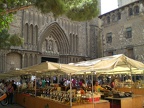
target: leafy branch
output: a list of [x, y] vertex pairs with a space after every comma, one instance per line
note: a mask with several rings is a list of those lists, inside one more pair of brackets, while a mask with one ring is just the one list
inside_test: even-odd
[[70, 19], [76, 21], [84, 21], [89, 20], [97, 16], [99, 12], [98, 9], [98, 4], [97, 0], [0, 0], [0, 33], [3, 29], [8, 28], [9, 28], [9, 24], [12, 22], [13, 18], [13, 14], [19, 10], [21, 10], [26, 9], [32, 6], [34, 6], [39, 9], [42, 13], [48, 13], [52, 12], [55, 18], [61, 15], [65, 15]]
[[0, 49], [8, 49], [12, 46], [19, 46], [23, 44], [24, 40], [23, 38], [20, 38], [22, 37], [16, 34], [10, 35], [8, 32], [8, 30], [4, 29], [0, 32]]

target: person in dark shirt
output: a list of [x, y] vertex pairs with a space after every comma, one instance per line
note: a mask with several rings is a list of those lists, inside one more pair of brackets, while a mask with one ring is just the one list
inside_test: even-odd
[[111, 84], [110, 82], [110, 87], [113, 88], [115, 88], [115, 79], [112, 79]]
[[13, 98], [12, 101], [13, 99], [12, 105], [14, 102], [14, 98], [16, 90], [17, 90], [17, 86], [14, 82], [14, 80], [12, 80], [12, 86], [14, 91], [13, 92]]
[[8, 102], [9, 104], [13, 104], [14, 93], [14, 89], [12, 85], [12, 83], [11, 81], [8, 85], [7, 89], [8, 97]]
[[17, 88], [17, 86], [14, 82], [14, 80], [12, 80], [12, 85], [14, 89], [15, 92]]

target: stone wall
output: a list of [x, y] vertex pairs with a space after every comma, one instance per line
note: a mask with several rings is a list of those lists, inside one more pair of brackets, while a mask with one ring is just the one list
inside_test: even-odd
[[[113, 54], [117, 54], [122, 53], [126, 55], [127, 55], [127, 49], [130, 48], [128, 47], [133, 48], [134, 57], [133, 58], [138, 60], [144, 62], [144, 53], [143, 55], [144, 49], [144, 13], [143, 8], [144, 10], [143, 4], [139, 3], [140, 2], [136, 2], [129, 5], [125, 6], [121, 8], [119, 8], [111, 12], [109, 12], [105, 14], [100, 16], [103, 22], [103, 39], [104, 51], [104, 55], [107, 56], [109, 52], [113, 52]], [[130, 38], [126, 38], [126, 29], [130, 27], [132, 30], [132, 37]], [[111, 43], [107, 43], [107, 33], [112, 33], [112, 41]], [[121, 14], [121, 19], [117, 20], [117, 18], [114, 19], [116, 20], [112, 20], [114, 15], [115, 15], [116, 18], [117, 13], [118, 12], [122, 13]], [[139, 7], [139, 13], [135, 13], [134, 10], [136, 5], [137, 6]], [[133, 10], [133, 15], [129, 16], [129, 8], [132, 8]], [[110, 23], [107, 23], [107, 16], [111, 17], [110, 18]]]
[[[21, 46], [17, 47], [13, 47], [8, 51], [2, 51], [1, 57], [5, 56], [5, 60], [1, 61], [5, 64], [0, 64], [0, 71], [3, 72], [8, 71], [14, 67], [14, 69], [17, 68], [22, 68], [37, 64], [42, 62], [42, 58], [58, 59], [57, 60], [57, 62], [64, 63], [68, 63], [81, 61], [83, 60], [96, 58], [98, 54], [97, 52], [102, 52], [100, 51], [96, 51], [100, 48], [96, 47], [99, 46], [96, 40], [99, 35], [98, 32], [97, 28], [100, 28], [97, 20], [99, 19], [95, 18], [90, 21], [82, 22], [72, 21], [66, 17], [65, 16], [61, 16], [57, 18], [54, 18], [52, 13], [47, 14], [43, 14], [38, 10], [33, 7], [25, 10], [18, 11], [14, 18], [14, 20], [10, 26], [9, 34], [18, 34], [22, 37], [24, 38], [24, 44]], [[92, 29], [90, 29], [90, 28], [92, 24], [96, 26]], [[49, 46], [49, 42], [52, 42], [53, 46]], [[7, 60], [10, 63], [6, 64]], [[94, 44], [93, 46], [91, 40], [92, 40]], [[19, 61], [16, 63], [14, 62]]]

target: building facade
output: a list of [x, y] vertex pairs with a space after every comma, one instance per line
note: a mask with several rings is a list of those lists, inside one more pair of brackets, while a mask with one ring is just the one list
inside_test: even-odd
[[106, 56], [116, 54], [124, 54], [130, 57], [139, 61], [144, 62], [144, 22], [144, 3], [140, 1], [136, 1], [126, 5], [114, 10], [99, 16], [99, 17], [102, 21], [102, 25], [103, 33], [102, 31], [103, 45], [103, 50], [104, 56]]
[[140, 1], [138, 0], [118, 0], [118, 7], [122, 7], [123, 6], [131, 3], [136, 1]]
[[10, 28], [9, 33], [14, 34], [14, 33], [18, 34], [24, 38], [24, 43], [22, 46], [18, 47], [13, 47], [12, 46], [10, 50], [1, 50], [0, 53], [0, 72], [6, 72], [14, 69], [18, 69], [23, 68], [37, 64], [43, 62], [48, 61], [60, 63], [68, 63], [81, 61], [89, 59], [97, 58], [102, 56], [101, 51], [100, 45], [97, 45], [102, 41], [98, 40], [100, 36], [101, 30], [99, 27], [99, 19], [95, 18], [90, 21], [82, 22], [71, 21], [71, 20], [64, 16], [58, 17], [59, 18], [54, 18], [52, 13], [47, 14], [43, 14], [38, 10], [33, 7], [27, 9], [19, 11], [17, 13], [14, 20], [10, 26]]

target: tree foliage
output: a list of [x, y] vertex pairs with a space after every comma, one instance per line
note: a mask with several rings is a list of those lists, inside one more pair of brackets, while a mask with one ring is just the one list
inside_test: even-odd
[[3, 29], [8, 29], [10, 24], [13, 20], [13, 13], [14, 15], [16, 11], [24, 6], [27, 6], [31, 4], [31, 2], [27, 2], [26, 0], [0, 0], [0, 31], [1, 33]]
[[0, 32], [0, 49], [8, 49], [12, 46], [17, 46], [22, 45], [24, 41], [23, 38], [22, 39], [19, 35], [15, 34], [11, 35], [8, 33], [8, 30], [4, 29]]
[[55, 15], [53, 16], [58, 16], [64, 14], [66, 11], [66, 7], [63, 1], [64, 0], [36, 0], [35, 6], [39, 9], [41, 9], [39, 10], [43, 13], [49, 13], [51, 12]]
[[77, 21], [84, 21], [89, 20], [97, 16], [99, 12], [98, 11], [98, 1], [96, 0], [36, 0], [35, 6], [39, 9], [40, 9], [42, 13], [47, 13], [52, 12], [54, 15], [56, 17], [60, 15], [61, 15], [65, 14], [69, 19]]
[[37, 8], [43, 13], [47, 13], [52, 12], [55, 18], [61, 15], [65, 15], [70, 19], [76, 21], [84, 21], [89, 20], [97, 16], [98, 14], [98, 4], [97, 0], [0, 0], [0, 32], [4, 29], [9, 27], [9, 25], [12, 21], [14, 12], [18, 11], [18, 10], [26, 8], [31, 5], [33, 5]]
[[9, 39], [10, 36], [6, 30], [2, 30], [0, 33], [0, 49], [6, 49], [10, 48], [10, 44]]
[[70, 19], [76, 21], [84, 21], [89, 20], [97, 16], [98, 14], [98, 4], [97, 0], [0, 0], [0, 49], [7, 49], [11, 47], [9, 46], [18, 46], [23, 44], [23, 38], [22, 38], [16, 34], [12, 35], [9, 34], [7, 29], [8, 29], [10, 24], [13, 20], [14, 14], [19, 10], [21, 10], [29, 7], [30, 6], [34, 6], [39, 9], [43, 14], [52, 12], [55, 18], [61, 15], [65, 15]]
[[22, 38], [20, 38], [22, 37], [17, 34], [12, 34], [14, 35], [10, 35], [9, 40], [10, 44], [13, 46], [19, 46], [23, 44], [24, 43], [24, 39]]
[[[79, 3], [77, 4], [75, 3], [74, 5], [72, 1], [70, 2], [69, 11], [66, 13], [67, 17], [73, 20], [78, 21], [83, 21], [90, 20], [98, 15], [99, 11], [98, 10], [98, 6], [97, 8], [98, 4], [97, 0], [79, 0]], [[82, 1], [84, 2], [81, 2]]]

